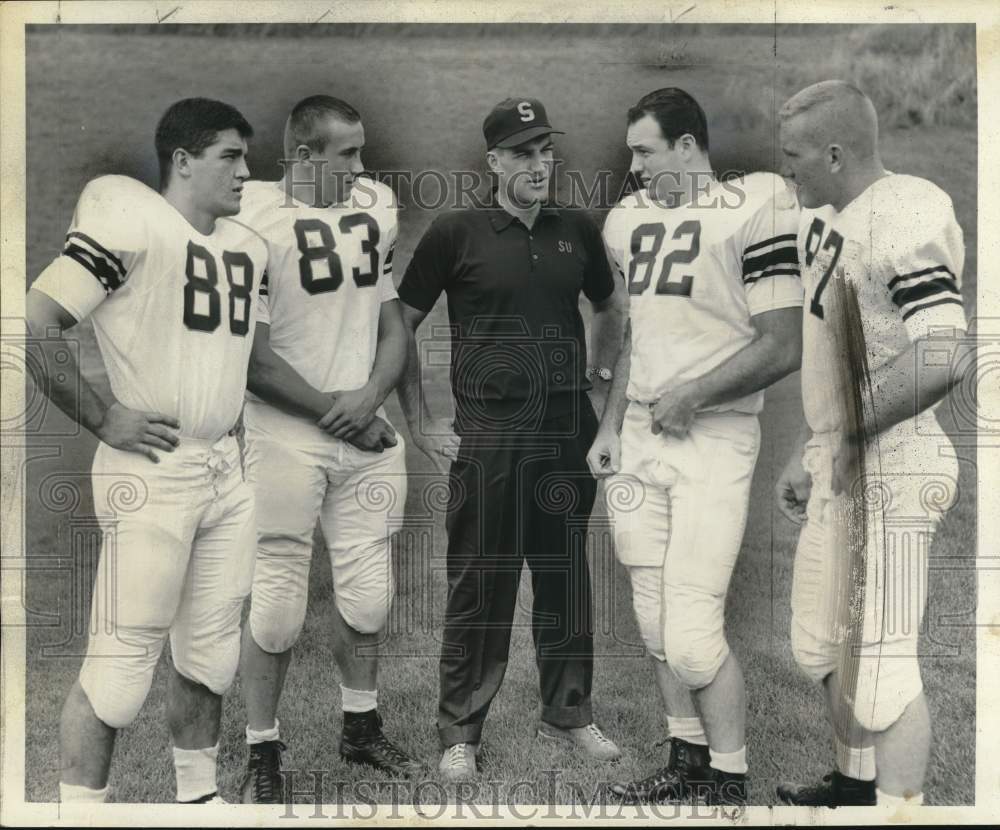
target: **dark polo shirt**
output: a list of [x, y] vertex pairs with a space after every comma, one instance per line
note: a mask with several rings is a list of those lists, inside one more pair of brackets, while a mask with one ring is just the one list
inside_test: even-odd
[[443, 290], [447, 294], [451, 333], [451, 382], [459, 419], [493, 421], [496, 428], [520, 428], [544, 418], [563, 415], [572, 410], [582, 392], [588, 390], [585, 330], [579, 309], [579, 292], [598, 303], [612, 295], [614, 283], [598, 228], [582, 211], [545, 205], [530, 229], [500, 207], [454, 211], [438, 216], [419, 242], [398, 290], [401, 300], [419, 310], [430, 311]]

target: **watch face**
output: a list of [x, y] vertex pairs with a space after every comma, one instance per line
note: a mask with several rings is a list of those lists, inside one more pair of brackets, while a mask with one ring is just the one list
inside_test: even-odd
[[601, 368], [596, 371], [598, 375], [602, 380], [609, 381], [612, 379], [612, 373], [610, 369], [606, 368]]

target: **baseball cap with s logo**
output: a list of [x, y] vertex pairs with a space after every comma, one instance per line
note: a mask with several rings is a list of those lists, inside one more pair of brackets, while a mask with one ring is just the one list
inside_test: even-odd
[[488, 149], [514, 147], [544, 135], [564, 133], [551, 127], [544, 107], [538, 99], [530, 98], [508, 98], [495, 106], [483, 122], [483, 131]]

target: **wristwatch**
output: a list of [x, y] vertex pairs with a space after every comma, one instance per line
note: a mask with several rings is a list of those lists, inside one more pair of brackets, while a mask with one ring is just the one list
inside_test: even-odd
[[585, 372], [585, 376], [588, 381], [592, 381], [595, 376], [601, 380], [608, 382], [612, 380], [613, 376], [611, 369], [604, 367], [588, 367]]

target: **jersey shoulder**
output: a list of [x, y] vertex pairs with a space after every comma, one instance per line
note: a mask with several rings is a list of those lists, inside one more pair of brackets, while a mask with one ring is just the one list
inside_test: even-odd
[[869, 214], [869, 230], [873, 242], [890, 252], [921, 243], [955, 225], [956, 221], [952, 200], [944, 190], [928, 180], [915, 176], [892, 174], [877, 182], [871, 189], [869, 204], [863, 206]]
[[766, 206], [770, 209], [785, 210], [795, 210], [798, 206], [795, 195], [783, 177], [771, 172], [761, 171], [748, 174], [735, 180], [730, 180], [731, 186], [741, 189], [745, 197], [747, 206], [751, 212], [755, 212]]
[[161, 195], [146, 185], [131, 177], [119, 175], [107, 175], [94, 178], [84, 187], [77, 205], [77, 219], [92, 220], [111, 213], [117, 222], [124, 222], [128, 225], [138, 225], [147, 221], [162, 209], [164, 201]]
[[915, 176], [896, 174], [891, 174], [873, 185], [871, 195], [872, 209], [880, 215], [905, 217], [908, 221], [942, 214], [949, 215], [953, 212], [952, 201], [946, 192], [929, 180]]
[[161, 195], [144, 184], [128, 176], [108, 175], [93, 179], [85, 186], [77, 203], [67, 240], [76, 239], [93, 247], [115, 253], [119, 258], [136, 253], [149, 244], [164, 223], [164, 210], [166, 203]]

